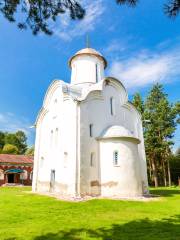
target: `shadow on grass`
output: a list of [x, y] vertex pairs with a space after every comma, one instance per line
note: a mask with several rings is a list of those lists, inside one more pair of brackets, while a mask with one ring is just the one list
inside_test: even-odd
[[103, 227], [95, 229], [82, 228], [78, 229], [72, 229], [65, 231], [60, 231], [56, 233], [48, 233], [45, 235], [35, 237], [34, 240], [77, 240], [88, 239], [111, 240], [168, 240], [166, 239], [174, 240], [180, 240], [180, 214], [173, 217], [168, 219], [163, 219], [160, 221], [157, 220], [153, 221], [149, 219], [144, 219], [136, 221], [132, 221], [124, 224], [114, 224], [107, 228], [103, 228]]
[[168, 197], [173, 197], [175, 195], [180, 194], [180, 190], [176, 189], [178, 190], [174, 189], [170, 190], [172, 189], [152, 189], [151, 188], [150, 193], [154, 195], [158, 195]]

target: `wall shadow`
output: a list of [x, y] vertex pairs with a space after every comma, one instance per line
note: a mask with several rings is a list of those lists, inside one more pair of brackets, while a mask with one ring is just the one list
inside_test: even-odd
[[153, 221], [147, 218], [145, 219], [135, 221], [131, 221], [127, 223], [123, 224], [114, 224], [107, 228], [102, 227], [95, 229], [82, 228], [76, 229], [72, 229], [65, 231], [60, 231], [56, 233], [48, 233], [45, 235], [38, 236], [33, 239], [36, 240], [80, 240], [87, 239], [110, 240], [166, 240], [180, 240], [180, 215], [175, 215], [168, 219], [156, 220]]
[[178, 190], [172, 189], [173, 190], [169, 189], [151, 189], [150, 192], [151, 194], [156, 195], [164, 196], [169, 197], [173, 197], [175, 195], [180, 194], [180, 190], [176, 189]]

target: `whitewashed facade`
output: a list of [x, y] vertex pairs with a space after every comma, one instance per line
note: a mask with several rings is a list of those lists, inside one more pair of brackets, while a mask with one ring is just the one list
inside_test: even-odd
[[141, 117], [133, 105], [129, 102], [126, 90], [120, 81], [111, 77], [104, 77], [104, 70], [107, 64], [103, 56], [92, 48], [85, 48], [74, 55], [70, 60], [69, 65], [72, 70], [70, 84], [64, 82], [60, 80], [53, 81], [46, 93], [43, 104], [36, 121], [36, 132], [35, 153], [33, 179], [33, 191], [38, 192], [55, 192], [63, 196], [77, 197], [89, 195], [94, 196], [115, 197], [128, 197], [141, 196], [148, 193], [148, 188], [146, 162]]

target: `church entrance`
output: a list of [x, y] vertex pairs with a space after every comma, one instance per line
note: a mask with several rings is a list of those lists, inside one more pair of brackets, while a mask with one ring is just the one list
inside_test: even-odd
[[14, 175], [16, 174], [9, 174], [7, 175], [8, 181], [8, 183], [14, 183], [15, 176]]
[[6, 177], [5, 183], [14, 184], [21, 184], [22, 182], [20, 180], [20, 174], [24, 172], [22, 169], [9, 169], [5, 171]]

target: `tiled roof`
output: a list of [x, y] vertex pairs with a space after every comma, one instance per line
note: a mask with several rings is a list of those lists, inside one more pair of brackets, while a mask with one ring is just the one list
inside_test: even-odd
[[33, 162], [33, 156], [18, 155], [8, 154], [0, 154], [0, 163], [20, 163], [18, 164], [22, 163], [20, 164], [25, 163], [32, 164]]

